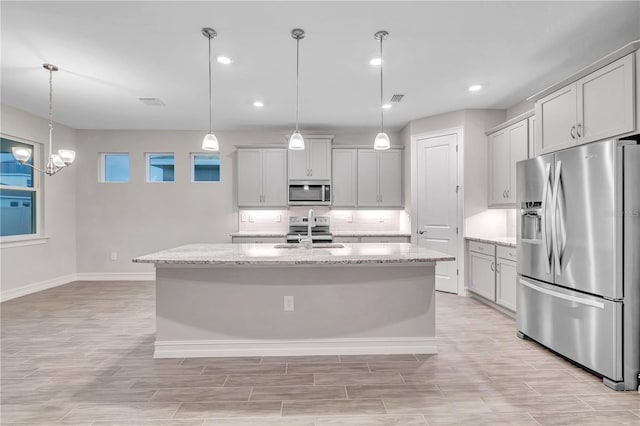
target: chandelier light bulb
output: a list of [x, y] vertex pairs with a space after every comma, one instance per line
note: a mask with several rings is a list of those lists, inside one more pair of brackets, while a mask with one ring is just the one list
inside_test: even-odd
[[202, 149], [206, 151], [219, 151], [219, 143], [217, 138], [213, 133], [209, 133], [203, 138], [202, 145]]

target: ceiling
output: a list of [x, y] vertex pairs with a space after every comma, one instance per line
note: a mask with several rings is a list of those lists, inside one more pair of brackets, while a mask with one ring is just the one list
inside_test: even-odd
[[[1, 1], [1, 102], [43, 117], [47, 117], [48, 75], [41, 65], [47, 61], [61, 67], [54, 77], [54, 120], [77, 129], [154, 129], [199, 130], [208, 128], [207, 39], [200, 33], [202, 27], [214, 27], [219, 35], [213, 42], [213, 54], [232, 57], [232, 65], [214, 64], [214, 130], [288, 130], [295, 126], [295, 42], [289, 34], [297, 26], [307, 31], [300, 43], [300, 126], [303, 131], [363, 131], [379, 127], [379, 69], [368, 64], [380, 48], [373, 35], [379, 29], [391, 33], [384, 43], [385, 99], [396, 93], [406, 97], [385, 114], [385, 124], [389, 130], [399, 130], [412, 120], [449, 111], [470, 108], [507, 108], [640, 36], [640, 2], [421, 2], [379, 1], [189, 2]], [[157, 97], [165, 106], [145, 106], [138, 97]], [[466, 90], [470, 84], [483, 84], [483, 90], [473, 93]], [[255, 99], [265, 102], [262, 110], [251, 106]]]

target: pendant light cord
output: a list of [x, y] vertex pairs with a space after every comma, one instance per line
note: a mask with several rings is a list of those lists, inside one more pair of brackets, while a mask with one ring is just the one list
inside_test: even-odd
[[49, 156], [53, 155], [52, 148], [52, 144], [53, 118], [53, 110], [52, 101], [53, 97], [52, 92], [52, 73], [53, 73], [52, 69], [49, 69], [50, 76], [49, 81]]
[[208, 36], [208, 45], [209, 67], [209, 134], [213, 133], [212, 132], [212, 76], [211, 53], [211, 36]]
[[380, 61], [381, 59], [380, 68], [380, 101], [381, 123], [381, 133], [384, 133], [384, 117], [383, 98], [383, 64], [382, 45], [384, 36], [380, 35]]
[[296, 130], [294, 131], [298, 132], [299, 110], [299, 44], [300, 38], [296, 38], [296, 93]]

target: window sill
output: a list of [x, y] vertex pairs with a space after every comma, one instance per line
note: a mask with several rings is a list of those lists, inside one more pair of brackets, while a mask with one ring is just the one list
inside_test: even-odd
[[14, 236], [0, 237], [0, 249], [16, 247], [44, 244], [48, 241], [49, 237], [48, 236], [30, 235], [28, 236]]

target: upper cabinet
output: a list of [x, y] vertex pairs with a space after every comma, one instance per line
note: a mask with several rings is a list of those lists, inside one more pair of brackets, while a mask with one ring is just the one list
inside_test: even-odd
[[291, 150], [288, 157], [289, 159], [289, 180], [331, 180], [331, 149], [332, 139], [329, 137], [315, 137], [305, 136], [305, 150]]
[[540, 155], [581, 144], [629, 133], [635, 130], [634, 54], [629, 54], [538, 100], [535, 105], [536, 125], [535, 155]]
[[528, 119], [524, 119], [507, 127], [490, 134], [488, 143], [489, 157], [489, 207], [515, 207], [516, 177], [516, 162], [528, 159], [529, 141]]
[[[371, 149], [357, 149], [357, 205], [364, 207], [402, 207], [402, 150], [396, 149], [391, 149], [383, 151], [378, 151]], [[334, 181], [334, 185], [339, 183]]]
[[333, 149], [332, 156], [332, 165], [333, 169], [332, 176], [332, 205], [335, 207], [356, 207], [357, 203], [357, 149]]
[[286, 171], [287, 157], [287, 150], [278, 148], [269, 149], [255, 148], [242, 148], [237, 150], [238, 207], [287, 207], [287, 175]]

